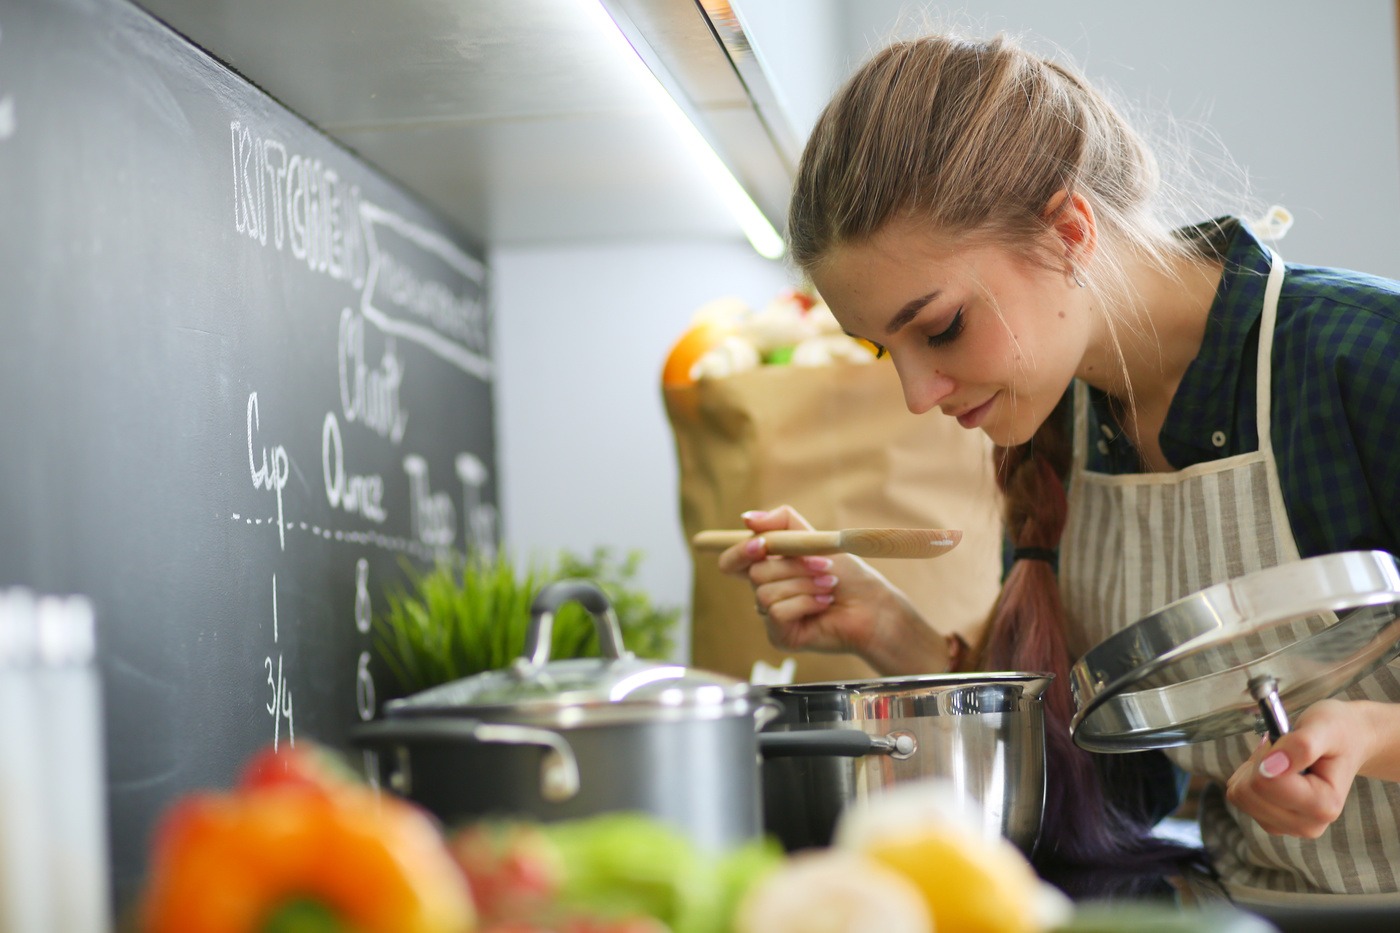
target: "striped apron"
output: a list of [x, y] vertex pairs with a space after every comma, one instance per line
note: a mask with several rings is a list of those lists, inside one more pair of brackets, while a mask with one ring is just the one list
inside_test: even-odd
[[[1074, 450], [1068, 521], [1062, 543], [1060, 580], [1068, 621], [1068, 643], [1076, 657], [1118, 630], [1177, 599], [1214, 584], [1300, 557], [1285, 510], [1270, 438], [1271, 350], [1285, 265], [1274, 253], [1263, 305], [1258, 356], [1258, 450], [1169, 473], [1110, 475], [1086, 470], [1089, 398], [1086, 384], [1075, 383]], [[1229, 892], [1241, 901], [1325, 903], [1342, 896], [1350, 906], [1370, 900], [1400, 904], [1400, 784], [1357, 777], [1340, 818], [1317, 840], [1270, 835], [1224, 799], [1223, 784], [1248, 757], [1259, 737], [1247, 734], [1166, 751], [1183, 770], [1212, 780], [1201, 802], [1202, 837]], [[1347, 689], [1344, 698], [1400, 701], [1399, 660]], [[1258, 656], [1282, 644], [1266, 634], [1244, 648]]]

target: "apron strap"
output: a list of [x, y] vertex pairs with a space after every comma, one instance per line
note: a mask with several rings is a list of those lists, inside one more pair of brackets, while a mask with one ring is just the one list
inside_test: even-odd
[[1285, 264], [1276, 251], [1270, 248], [1271, 266], [1263, 301], [1260, 329], [1257, 368], [1256, 412], [1259, 450], [1272, 456], [1271, 435], [1271, 403], [1272, 349], [1277, 313], [1277, 306], [1284, 278]]
[[[1272, 350], [1278, 303], [1284, 278], [1285, 264], [1276, 251], [1269, 248], [1271, 266], [1263, 300], [1257, 363], [1256, 414], [1258, 438], [1258, 449], [1273, 458], [1271, 436]], [[1083, 470], [1087, 464], [1088, 418], [1089, 399], [1088, 386], [1083, 380], [1074, 379], [1073, 465], [1076, 470]], [[1281, 496], [1275, 496], [1280, 500], [1275, 505], [1279, 514], [1283, 514]]]
[[1072, 464], [1075, 472], [1084, 471], [1087, 462], [1088, 409], [1089, 405], [1088, 385], [1083, 380], [1075, 378], [1072, 383], [1074, 392], [1073, 405], [1074, 412], [1073, 427]]

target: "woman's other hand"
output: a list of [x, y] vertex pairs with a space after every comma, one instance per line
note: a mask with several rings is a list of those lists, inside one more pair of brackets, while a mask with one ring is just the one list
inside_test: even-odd
[[[761, 537], [757, 537], [728, 549], [718, 557], [722, 572], [747, 578], [754, 588], [756, 607], [766, 624], [768, 638], [776, 647], [792, 651], [856, 652], [877, 670], [888, 675], [942, 671], [949, 665], [945, 639], [929, 628], [906, 598], [875, 570], [857, 557], [840, 554], [823, 557], [769, 557]], [[743, 514], [745, 525], [756, 534], [779, 530], [812, 530], [810, 524], [792, 508], [784, 506], [769, 512], [751, 512]]]
[[1391, 704], [1327, 699], [1309, 708], [1299, 719], [1295, 729], [1272, 744], [1263, 740], [1250, 758], [1232, 776], [1227, 785], [1227, 800], [1255, 819], [1268, 833], [1316, 839], [1338, 818], [1356, 775], [1364, 770], [1377, 748], [1376, 707], [1387, 707]]

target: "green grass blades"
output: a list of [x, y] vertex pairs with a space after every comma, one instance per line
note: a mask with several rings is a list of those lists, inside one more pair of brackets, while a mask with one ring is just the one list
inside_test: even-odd
[[[672, 633], [680, 617], [679, 608], [658, 608], [632, 583], [642, 556], [637, 551], [618, 561], [607, 548], [598, 548], [586, 557], [562, 551], [554, 565], [518, 565], [504, 552], [489, 561], [475, 556], [439, 565], [426, 573], [404, 564], [407, 586], [390, 589], [381, 604], [387, 607], [374, 618], [375, 644], [378, 654], [397, 682], [398, 692], [383, 699], [405, 695], [486, 670], [504, 668], [523, 652], [531, 601], [542, 586], [561, 578], [588, 578], [601, 586], [614, 604], [626, 647], [642, 657], [664, 658], [673, 648]], [[556, 612], [550, 655], [555, 659], [595, 656], [600, 652], [592, 618], [580, 605], [570, 603]]]

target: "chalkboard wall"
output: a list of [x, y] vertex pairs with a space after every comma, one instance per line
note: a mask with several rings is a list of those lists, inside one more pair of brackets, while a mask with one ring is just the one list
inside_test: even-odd
[[444, 548], [494, 544], [496, 532], [490, 343], [482, 253], [379, 174], [125, 0], [0, 0], [0, 585], [88, 595], [95, 603], [104, 690], [112, 853], [118, 905], [128, 905], [139, 884], [153, 822], [174, 797], [194, 788], [228, 786], [250, 753], [268, 743], [343, 742], [348, 725], [374, 712], [377, 669], [371, 661], [370, 615], [408, 562], [424, 567]]

